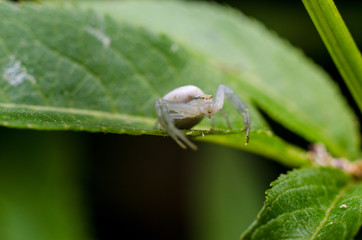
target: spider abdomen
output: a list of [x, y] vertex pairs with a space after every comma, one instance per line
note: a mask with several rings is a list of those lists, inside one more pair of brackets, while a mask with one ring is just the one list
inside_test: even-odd
[[189, 129], [198, 124], [204, 117], [205, 116], [198, 116], [200, 117], [187, 118], [179, 119], [175, 119], [174, 122], [175, 127], [179, 129]]
[[174, 102], [178, 102], [187, 103], [193, 99], [194, 98], [198, 96], [204, 95], [203, 91], [199, 88], [195, 86], [191, 85], [187, 85], [187, 86], [180, 87], [175, 89], [164, 96], [163, 99]]

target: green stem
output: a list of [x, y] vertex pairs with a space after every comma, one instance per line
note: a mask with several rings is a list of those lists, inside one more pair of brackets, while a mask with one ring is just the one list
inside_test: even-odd
[[360, 52], [357, 47], [334, 3], [333, 0], [302, 0], [312, 20], [318, 31], [339, 71], [342, 76], [359, 107], [362, 113], [362, 58]]

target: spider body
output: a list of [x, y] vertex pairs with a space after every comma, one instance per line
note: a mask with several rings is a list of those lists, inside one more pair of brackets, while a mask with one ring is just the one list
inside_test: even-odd
[[246, 130], [246, 144], [249, 140], [250, 122], [249, 110], [242, 100], [234, 93], [232, 89], [224, 85], [219, 85], [214, 99], [211, 95], [206, 95], [202, 90], [195, 86], [191, 85], [180, 87], [166, 94], [163, 98], [160, 98], [155, 101], [155, 106], [158, 117], [158, 121], [163, 129], [167, 131], [172, 138], [182, 147], [185, 148], [188, 146], [193, 149], [197, 147], [183, 135], [178, 129], [190, 129], [201, 121], [205, 116], [210, 118], [223, 108], [224, 98], [227, 98], [240, 114], [242, 114], [244, 118], [244, 122]]
[[[206, 108], [211, 109], [212, 100], [198, 101], [201, 96], [206, 96], [201, 89], [195, 86], [190, 85], [186, 86], [180, 87], [170, 92], [163, 97], [163, 99], [171, 102], [182, 103], [190, 105], [190, 107], [199, 105], [199, 108], [193, 109], [193, 114], [189, 114], [187, 115], [183, 112], [179, 112], [179, 114], [185, 114], [185, 118], [175, 118], [174, 123], [175, 127], [179, 129], [189, 129], [196, 125], [203, 119], [205, 115], [200, 111], [207, 112]], [[176, 113], [171, 108], [170, 110], [171, 114]]]

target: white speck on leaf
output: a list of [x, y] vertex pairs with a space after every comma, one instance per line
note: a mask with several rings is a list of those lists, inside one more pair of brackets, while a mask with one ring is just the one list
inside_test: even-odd
[[171, 45], [171, 51], [173, 52], [177, 52], [179, 49], [179, 45], [175, 43]]
[[32, 75], [28, 73], [27, 69], [23, 66], [19, 60], [16, 60], [14, 56], [11, 56], [8, 62], [3, 69], [3, 71], [2, 78], [11, 85], [15, 86], [21, 84], [25, 81], [29, 81], [34, 84], [35, 84], [36, 80], [35, 79]]
[[341, 204], [339, 208], [342, 209], [346, 209], [348, 206], [346, 204], [342, 204], [342, 206]]
[[109, 38], [102, 30], [96, 28], [88, 27], [86, 30], [86, 31], [97, 39], [102, 43], [104, 47], [109, 47], [111, 42], [110, 36]]

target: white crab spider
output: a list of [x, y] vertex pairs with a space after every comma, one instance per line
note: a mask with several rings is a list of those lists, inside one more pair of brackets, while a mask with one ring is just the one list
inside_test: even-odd
[[242, 100], [234, 93], [232, 89], [224, 85], [219, 85], [216, 92], [214, 100], [211, 95], [205, 95], [202, 90], [195, 86], [191, 85], [181, 87], [177, 88], [167, 94], [162, 98], [157, 99], [155, 102], [155, 106], [158, 117], [158, 122], [164, 130], [166, 130], [171, 137], [183, 148], [189, 147], [195, 150], [197, 149], [196, 145], [191, 142], [179, 129], [189, 129], [197, 124], [206, 116], [210, 118], [222, 109], [224, 104], [224, 98], [228, 99], [229, 101], [239, 113], [243, 115], [246, 132], [246, 145], [249, 141], [250, 123], [249, 109]]

